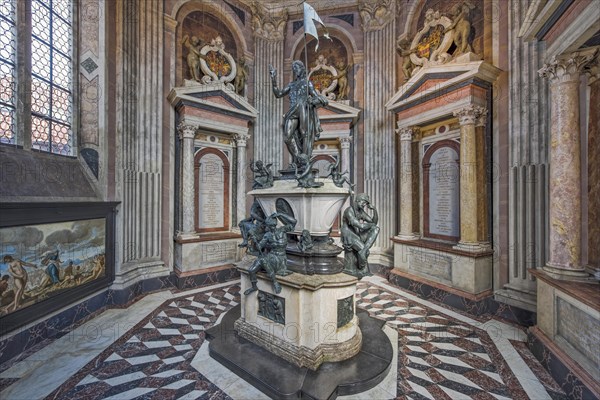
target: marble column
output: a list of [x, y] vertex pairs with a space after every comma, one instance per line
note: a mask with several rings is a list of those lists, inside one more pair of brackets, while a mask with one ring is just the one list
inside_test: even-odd
[[460, 240], [457, 248], [469, 251], [481, 251], [489, 249], [485, 244], [480, 242], [478, 234], [478, 227], [480, 223], [478, 209], [478, 196], [486, 193], [479, 194], [479, 189], [477, 186], [478, 166], [476, 125], [482, 114], [488, 113], [484, 107], [470, 105], [453, 113], [458, 117], [460, 126]]
[[420, 130], [418, 127], [407, 127], [396, 130], [399, 135], [400, 141], [400, 192], [398, 197], [401, 201], [398, 205], [400, 212], [400, 230], [398, 237], [404, 240], [415, 240], [419, 238], [418, 227], [414, 223], [413, 214], [415, 205], [413, 191], [413, 174], [412, 145], [413, 137], [419, 134]]
[[481, 113], [475, 122], [476, 146], [476, 167], [475, 171], [476, 175], [477, 197], [477, 240], [480, 245], [490, 248], [491, 244], [489, 236], [488, 205], [488, 197], [489, 191], [486, 173], [486, 163], [487, 159], [486, 152], [486, 140], [487, 110], [483, 109]]
[[256, 119], [253, 138], [254, 146], [254, 160], [261, 160], [266, 163], [272, 163], [274, 172], [285, 167], [283, 163], [284, 142], [282, 128], [284, 109], [284, 99], [278, 99], [273, 95], [269, 69], [270, 64], [277, 70], [278, 85], [283, 85], [284, 67], [284, 34], [288, 15], [285, 9], [277, 13], [271, 13], [258, 3], [253, 3], [251, 7], [252, 11], [252, 27], [254, 35], [255, 47], [255, 98], [261, 100], [255, 103], [259, 109], [259, 113]]
[[[350, 174], [350, 150], [350, 146], [352, 142], [352, 137], [340, 137], [341, 157], [341, 172], [343, 173], [347, 172]], [[352, 178], [351, 174], [350, 177]]]
[[195, 189], [194, 174], [194, 140], [197, 127], [181, 123], [178, 127], [179, 138], [181, 142], [181, 152], [182, 156], [181, 163], [181, 168], [182, 172], [181, 179], [181, 201], [180, 206], [182, 210], [182, 215], [181, 230], [178, 236], [183, 237], [195, 234], [195, 203], [194, 205], [195, 198], [194, 187]]
[[600, 64], [598, 61], [589, 70], [589, 76], [588, 80], [589, 90], [589, 102], [588, 113], [589, 117], [588, 130], [588, 141], [587, 145], [588, 151], [588, 219], [588, 265], [595, 269], [596, 274], [600, 269], [600, 169], [597, 163], [600, 158], [600, 113], [598, 113], [598, 104], [600, 104]]
[[236, 201], [237, 213], [237, 220], [235, 224], [233, 224], [234, 227], [238, 225], [240, 221], [246, 218], [246, 175], [247, 171], [246, 158], [246, 149], [247, 141], [251, 135], [245, 134], [236, 134], [234, 138], [236, 142], [237, 150], [237, 197]]
[[[392, 97], [396, 88], [395, 69], [395, 58], [389, 56], [395, 52], [395, 0], [360, 0], [359, 7], [362, 28], [364, 32], [364, 104], [363, 109], [367, 111], [364, 116], [364, 192], [368, 194], [379, 213], [380, 232], [371, 252], [371, 256], [390, 255], [392, 245], [390, 238], [396, 234], [396, 211], [397, 207], [396, 190], [396, 164], [394, 124], [394, 115], [385, 109], [385, 102]], [[373, 257], [373, 262], [389, 262], [389, 260]]]
[[587, 280], [589, 275], [582, 265], [581, 231], [582, 225], [581, 170], [581, 149], [579, 91], [580, 76], [585, 68], [593, 59], [593, 55], [582, 55], [575, 53], [559, 58], [555, 58], [538, 71], [541, 76], [548, 79], [550, 84], [551, 107], [549, 194], [549, 258], [543, 269], [553, 278], [575, 280], [582, 279]]

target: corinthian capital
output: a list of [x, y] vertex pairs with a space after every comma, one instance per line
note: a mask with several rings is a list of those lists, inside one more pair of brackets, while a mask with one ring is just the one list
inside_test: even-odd
[[412, 141], [413, 137], [419, 134], [420, 132], [420, 128], [415, 126], [411, 126], [413, 127], [405, 127], [397, 129], [396, 132], [400, 137], [400, 141]]
[[572, 81], [578, 81], [581, 74], [585, 72], [590, 65], [598, 61], [598, 48], [595, 51], [590, 53], [575, 52], [561, 57], [554, 57], [550, 63], [545, 63], [544, 66], [537, 71], [541, 77], [549, 79], [551, 83], [556, 83]]
[[359, 3], [359, 11], [361, 19], [363, 31], [367, 32], [368, 31], [380, 30], [394, 20], [395, 14], [394, 6], [396, 2], [393, 0], [364, 0]]
[[250, 135], [246, 133], [242, 133], [244, 134], [235, 134], [234, 136], [234, 140], [235, 140], [238, 147], [245, 147], [248, 139], [250, 138]]
[[288, 19], [288, 13], [286, 8], [276, 13], [271, 13], [262, 5], [255, 1], [250, 6], [252, 13], [251, 24], [254, 35], [270, 41], [282, 41], [284, 37], [286, 23]]
[[178, 125], [177, 129], [178, 133], [180, 139], [192, 139], [195, 137], [195, 133], [197, 129], [197, 126], [192, 125], [182, 122]]
[[[470, 105], [458, 110], [453, 112], [453, 115], [459, 119], [459, 125], [466, 125], [478, 123], [478, 125], [482, 123], [481, 117], [487, 115], [487, 109], [484, 107], [474, 105]], [[483, 123], [485, 124], [485, 119]]]

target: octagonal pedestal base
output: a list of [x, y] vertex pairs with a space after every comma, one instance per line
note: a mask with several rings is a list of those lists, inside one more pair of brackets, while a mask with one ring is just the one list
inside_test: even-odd
[[305, 367], [299, 367], [273, 354], [267, 350], [237, 335], [233, 324], [241, 317], [241, 306], [237, 306], [227, 313], [220, 324], [207, 330], [206, 334], [209, 341], [209, 354], [232, 371], [269, 396], [278, 399], [334, 399], [341, 395], [349, 395], [363, 392], [376, 386], [384, 379], [392, 366], [393, 349], [389, 339], [382, 329], [386, 322], [372, 318], [365, 312], [361, 311], [357, 313], [363, 337], [362, 348], [358, 354], [345, 361], [323, 363], [316, 372]]

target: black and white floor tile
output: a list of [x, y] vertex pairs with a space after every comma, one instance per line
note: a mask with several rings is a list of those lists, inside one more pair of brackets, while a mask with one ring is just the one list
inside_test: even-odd
[[[218, 380], [210, 364], [216, 362], [207, 355], [204, 331], [217, 322], [222, 315], [240, 302], [239, 284], [235, 282], [178, 293], [167, 292], [150, 295], [127, 309], [108, 311], [24, 360], [12, 366], [0, 374], [0, 399], [136, 399], [200, 399], [259, 398], [262, 394], [221, 366]], [[360, 282], [357, 294], [357, 307], [367, 310], [372, 316], [385, 320], [387, 325], [397, 332], [398, 363], [394, 371], [396, 399], [540, 399], [561, 398], [564, 394], [544, 376], [538, 378], [540, 371], [522, 343], [526, 340], [525, 332], [499, 321], [491, 320], [483, 322], [423, 300], [391, 285], [380, 277], [370, 277]]]

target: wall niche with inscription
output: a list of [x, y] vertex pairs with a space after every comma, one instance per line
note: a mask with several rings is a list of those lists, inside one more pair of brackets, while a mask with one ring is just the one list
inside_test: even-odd
[[424, 154], [422, 161], [423, 177], [422, 181], [423, 195], [423, 238], [438, 239], [456, 243], [460, 238], [460, 170], [459, 160], [460, 150], [458, 141], [445, 139], [434, 143], [424, 144], [423, 149]]
[[228, 231], [230, 228], [230, 161], [228, 157], [232, 151], [206, 147], [196, 152], [194, 164], [195, 178], [195, 211], [196, 231], [201, 233], [210, 232]]

